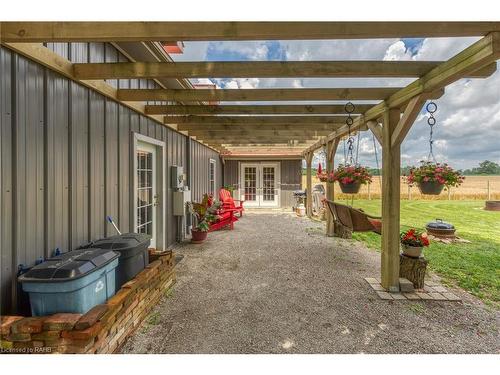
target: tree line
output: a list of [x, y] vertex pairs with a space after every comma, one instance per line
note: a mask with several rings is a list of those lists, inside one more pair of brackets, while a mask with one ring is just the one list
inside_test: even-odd
[[[474, 167], [469, 169], [459, 170], [460, 173], [467, 176], [480, 175], [500, 175], [500, 166], [498, 163], [486, 160], [481, 162], [478, 167]], [[374, 176], [378, 176], [381, 175], [381, 169], [373, 168], [368, 168], [369, 172]], [[411, 166], [406, 166], [401, 168], [401, 175], [408, 175]], [[314, 168], [312, 170], [312, 174], [315, 175], [318, 169]], [[306, 170], [307, 169], [303, 168], [302, 173], [304, 175], [306, 174]]]

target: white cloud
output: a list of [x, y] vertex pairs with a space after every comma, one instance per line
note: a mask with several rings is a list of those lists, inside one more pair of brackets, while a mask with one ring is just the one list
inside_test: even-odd
[[402, 42], [401, 40], [394, 43], [387, 48], [384, 58], [384, 60], [411, 60], [412, 56], [411, 52], [407, 49], [403, 41]]

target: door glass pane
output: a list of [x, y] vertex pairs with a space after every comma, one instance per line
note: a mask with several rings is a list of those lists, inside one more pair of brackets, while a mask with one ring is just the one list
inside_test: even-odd
[[138, 233], [144, 233], [152, 235], [153, 203], [153, 155], [151, 152], [143, 151], [138, 151], [137, 155], [137, 223], [136, 228]]
[[275, 168], [273, 167], [263, 167], [262, 175], [263, 177], [263, 200], [266, 201], [274, 201], [275, 199]]
[[257, 201], [257, 167], [244, 167], [244, 189], [245, 201]]

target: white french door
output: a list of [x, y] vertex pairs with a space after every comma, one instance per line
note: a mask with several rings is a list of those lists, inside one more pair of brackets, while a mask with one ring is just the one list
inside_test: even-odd
[[158, 204], [158, 196], [156, 186], [156, 147], [150, 144], [138, 141], [136, 151], [136, 195], [137, 199], [136, 204], [136, 232], [151, 235], [151, 243], [150, 247], [156, 248], [156, 228], [157, 222], [156, 211]]
[[280, 172], [279, 163], [242, 163], [240, 173], [240, 195], [245, 201], [245, 207], [278, 207], [280, 195]]

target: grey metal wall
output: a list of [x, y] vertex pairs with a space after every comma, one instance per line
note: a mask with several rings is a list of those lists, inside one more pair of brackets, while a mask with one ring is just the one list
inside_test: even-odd
[[[194, 155], [211, 155], [218, 161], [218, 171], [222, 168], [217, 153], [193, 140], [131, 110], [4, 48], [0, 48], [0, 166], [0, 262], [0, 290], [1, 314], [12, 312], [15, 299], [15, 275], [19, 264], [32, 265], [38, 258], [50, 256], [56, 248], [67, 251], [87, 242], [115, 233], [105, 219], [105, 215], [113, 215], [122, 231], [133, 231], [131, 156], [133, 131], [166, 142], [168, 184], [166, 230], [168, 246], [175, 242], [178, 221], [172, 215], [172, 192], [170, 188], [170, 165], [188, 166], [187, 142], [192, 142]], [[75, 61], [126, 61], [112, 46], [99, 43], [61, 43], [48, 46], [61, 55]], [[120, 80], [108, 83], [122, 87], [154, 87], [156, 83], [143, 80]], [[190, 178], [197, 187], [208, 186], [208, 173], [196, 168]]]
[[[209, 165], [210, 159], [216, 160], [216, 193], [222, 185], [222, 180], [223, 170], [219, 154], [213, 150], [208, 148], [197, 142], [189, 138], [189, 176], [189, 182], [193, 200], [200, 201], [203, 195], [209, 191]], [[196, 178], [196, 176], [206, 176], [206, 178]]]
[[[281, 207], [291, 207], [295, 202], [293, 198], [293, 191], [301, 189], [302, 175], [302, 160], [277, 160], [280, 162], [281, 176]], [[224, 166], [224, 185], [233, 185], [239, 188], [240, 181], [239, 180], [239, 163], [242, 161], [236, 160], [226, 160]], [[269, 160], [253, 160], [251, 161], [260, 162], [264, 162]]]
[[293, 191], [301, 189], [302, 179], [302, 160], [281, 160], [281, 207], [292, 207], [295, 203], [293, 196]]

